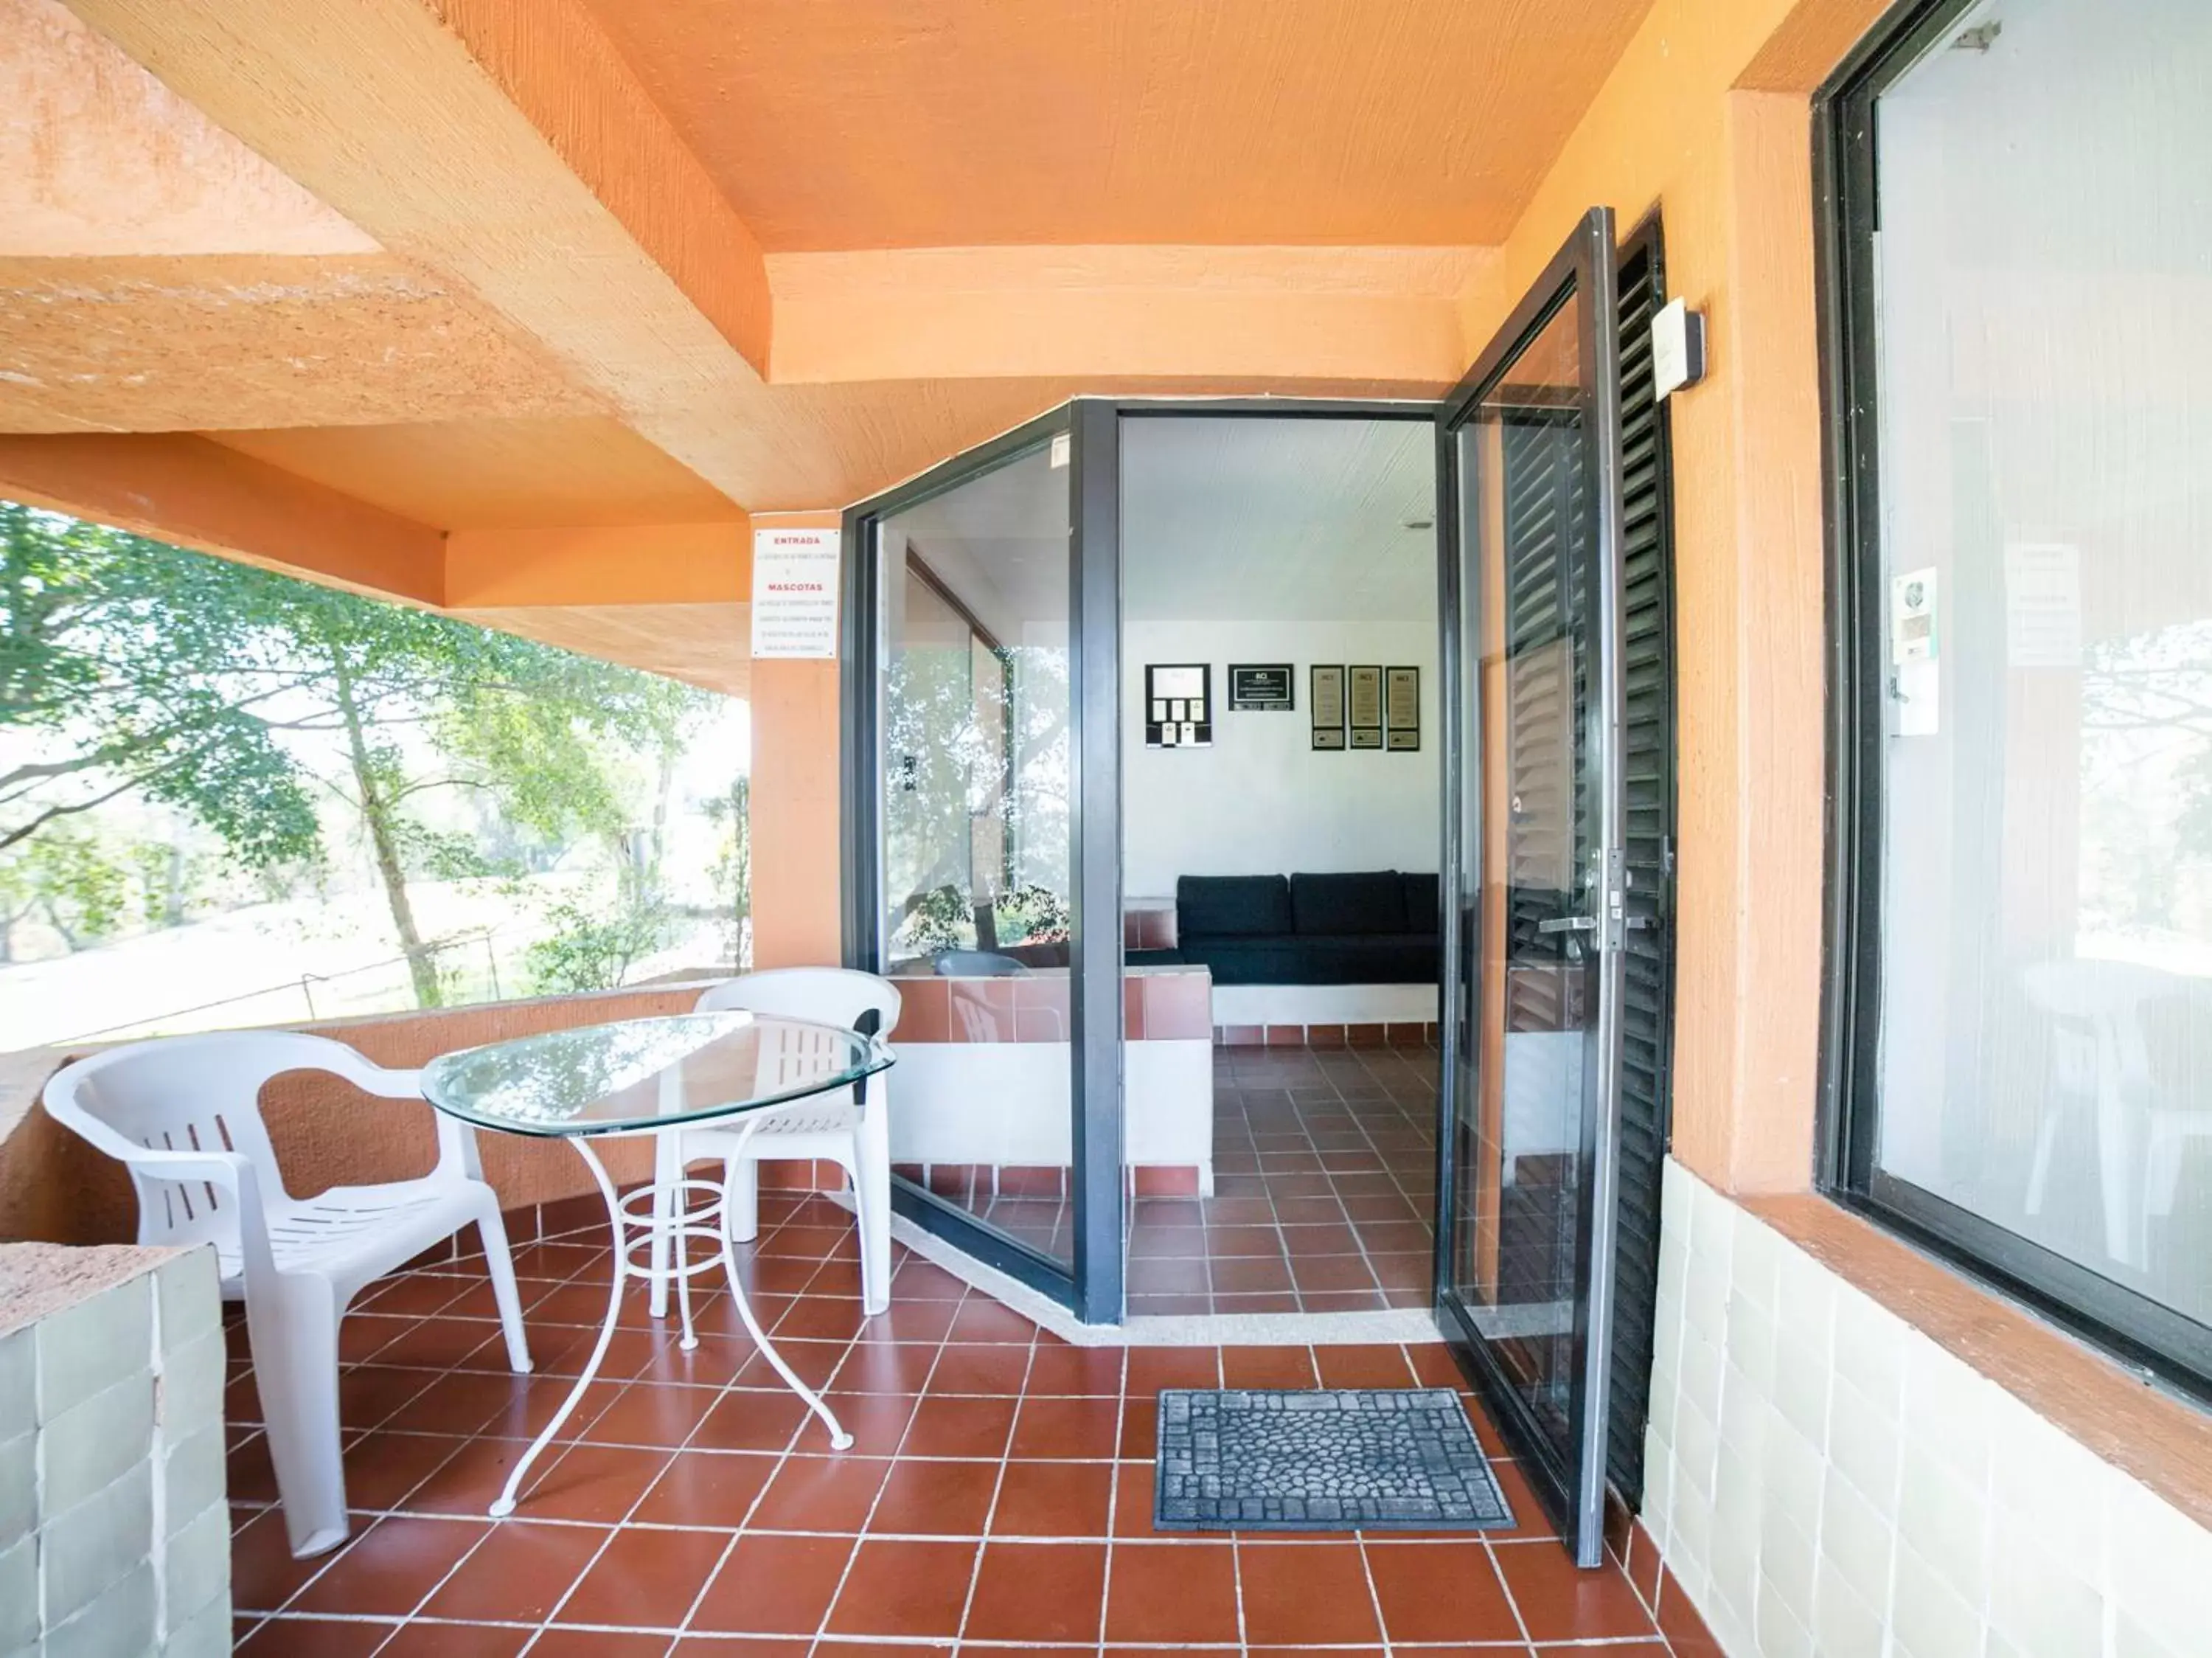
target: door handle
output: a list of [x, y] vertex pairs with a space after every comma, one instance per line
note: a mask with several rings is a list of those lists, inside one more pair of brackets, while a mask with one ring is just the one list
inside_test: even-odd
[[1540, 935], [1547, 935], [1572, 932], [1596, 931], [1598, 923], [1595, 917], [1575, 916], [1549, 919], [1540, 922], [1537, 930]]

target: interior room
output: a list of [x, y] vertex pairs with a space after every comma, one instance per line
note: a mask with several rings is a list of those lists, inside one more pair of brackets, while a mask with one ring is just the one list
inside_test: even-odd
[[1123, 927], [1130, 970], [1205, 969], [1212, 1046], [1211, 1188], [1138, 1179], [1129, 1234], [1128, 1309], [1133, 1314], [1361, 1312], [1427, 1304], [1431, 1270], [1436, 1130], [1440, 756], [1433, 429], [1416, 418], [1148, 412], [1121, 420]]

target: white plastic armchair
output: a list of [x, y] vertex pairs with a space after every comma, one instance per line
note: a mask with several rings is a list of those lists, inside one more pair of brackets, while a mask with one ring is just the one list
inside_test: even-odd
[[[675, 1156], [656, 1168], [657, 1183], [672, 1178], [692, 1161], [717, 1157], [724, 1161], [725, 1215], [732, 1239], [749, 1241], [757, 1232], [757, 1159], [763, 1158], [833, 1160], [844, 1168], [853, 1186], [860, 1242], [864, 1312], [879, 1314], [890, 1305], [890, 1219], [888, 1072], [866, 1080], [864, 1106], [850, 1087], [763, 1112], [743, 1125], [685, 1131]], [[874, 1035], [888, 1038], [900, 1016], [901, 994], [889, 980], [859, 971], [804, 966], [752, 973], [717, 983], [701, 994], [697, 1012], [738, 1009], [858, 1029], [866, 1014], [875, 1015]], [[653, 1281], [654, 1311], [665, 1310], [665, 1280]], [[666, 1247], [655, 1244], [655, 1267]]]
[[364, 1286], [471, 1223], [479, 1228], [513, 1370], [531, 1368], [511, 1259], [495, 1192], [483, 1180], [471, 1131], [435, 1113], [440, 1155], [432, 1173], [419, 1179], [331, 1190], [300, 1199], [286, 1190], [259, 1108], [260, 1090], [275, 1076], [298, 1071], [329, 1072], [381, 1099], [422, 1100], [416, 1071], [381, 1069], [339, 1041], [295, 1033], [241, 1032], [160, 1039], [110, 1049], [64, 1068], [46, 1086], [44, 1106], [58, 1122], [129, 1168], [139, 1201], [138, 1242], [149, 1245], [211, 1245], [218, 1254], [224, 1298], [244, 1301], [256, 1381], [292, 1552], [301, 1558], [335, 1548], [348, 1534], [338, 1407], [338, 1325], [349, 1301]]

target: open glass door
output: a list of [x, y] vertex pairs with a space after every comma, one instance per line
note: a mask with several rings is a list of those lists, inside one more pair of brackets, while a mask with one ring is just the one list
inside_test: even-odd
[[1447, 1334], [1461, 1346], [1579, 1563], [1602, 1560], [1624, 905], [1619, 370], [1613, 215], [1592, 210], [1512, 314], [1440, 416], [1449, 679], [1445, 861], [1451, 923], [1446, 934], [1438, 1293]]
[[970, 1254], [1101, 1323], [1118, 1320], [1121, 1308], [1121, 942], [1115, 789], [1118, 612], [1114, 526], [1089, 524], [1085, 408], [1069, 405], [852, 509], [845, 516], [844, 944], [847, 964], [888, 976], [902, 992], [890, 1125], [895, 1208]]

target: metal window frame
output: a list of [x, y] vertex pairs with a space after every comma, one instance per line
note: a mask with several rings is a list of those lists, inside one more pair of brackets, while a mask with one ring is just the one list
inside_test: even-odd
[[2102, 1349], [2148, 1379], [2212, 1400], [2212, 1329], [1879, 1167], [1879, 1049], [1882, 950], [1883, 698], [1875, 290], [1872, 242], [1880, 225], [1875, 133], [1875, 101], [1941, 42], [1977, 0], [1922, 0], [1900, 9], [1856, 48], [1814, 98], [1813, 131], [1827, 561], [1828, 794], [1818, 1182], [1828, 1195]]
[[[1086, 424], [1080, 403], [1060, 406], [845, 511], [841, 576], [841, 899], [844, 962], [867, 972], [883, 966], [882, 821], [881, 587], [877, 530], [881, 521], [1066, 436], [1070, 443], [1070, 680], [1075, 810], [1071, 818], [1071, 1056], [1073, 1252], [1067, 1265], [1001, 1233], [937, 1194], [895, 1179], [893, 1209], [988, 1265], [1072, 1308], [1085, 1323], [1118, 1323], [1122, 1311], [1121, 1161], [1122, 1100], [1120, 1084], [1121, 965], [1118, 866], [1103, 893], [1097, 887], [1100, 858], [1118, 862], [1115, 838], [1085, 837], [1082, 821], [1104, 802], [1118, 810], [1118, 536], [1094, 517], [1091, 485], [1080, 459]], [[1084, 1035], [1109, 997], [1116, 1040], [1102, 1045], [1111, 1064], [1101, 1064]], [[1087, 916], [1112, 915], [1111, 949], [1089, 948]], [[1108, 683], [1103, 704], [1090, 663], [1103, 662]], [[1108, 1159], [1086, 1157], [1087, 1148], [1114, 1147]]]

